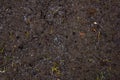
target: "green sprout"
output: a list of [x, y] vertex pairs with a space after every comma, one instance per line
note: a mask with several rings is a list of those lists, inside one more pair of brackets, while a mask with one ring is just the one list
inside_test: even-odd
[[100, 72], [100, 74], [98, 74], [96, 80], [104, 80], [105, 78], [105, 76], [103, 72]]
[[52, 73], [54, 73], [58, 75], [62, 74], [60, 72], [59, 66], [58, 68], [57, 62], [56, 64], [55, 62], [51, 69], [52, 71]]
[[9, 33], [9, 37], [12, 41], [14, 39], [14, 35], [13, 32], [11, 32]]
[[4, 52], [4, 48], [0, 48], [0, 53], [3, 53]]
[[28, 31], [26, 32], [25, 33], [25, 37], [27, 37], [28, 38], [30, 34]]

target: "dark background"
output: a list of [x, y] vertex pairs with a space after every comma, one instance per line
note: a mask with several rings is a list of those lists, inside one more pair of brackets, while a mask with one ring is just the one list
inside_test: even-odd
[[120, 0], [0, 0], [0, 80], [120, 80]]

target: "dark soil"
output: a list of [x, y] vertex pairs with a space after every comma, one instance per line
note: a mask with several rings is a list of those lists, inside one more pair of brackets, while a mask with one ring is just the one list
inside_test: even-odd
[[0, 80], [120, 80], [120, 0], [0, 0]]

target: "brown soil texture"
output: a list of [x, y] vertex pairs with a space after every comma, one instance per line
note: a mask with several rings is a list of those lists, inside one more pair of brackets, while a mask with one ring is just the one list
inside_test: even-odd
[[0, 0], [0, 80], [120, 80], [120, 0]]

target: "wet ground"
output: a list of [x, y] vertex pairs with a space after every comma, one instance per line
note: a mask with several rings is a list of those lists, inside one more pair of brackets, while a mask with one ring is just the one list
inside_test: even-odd
[[0, 0], [0, 80], [120, 80], [120, 0]]

